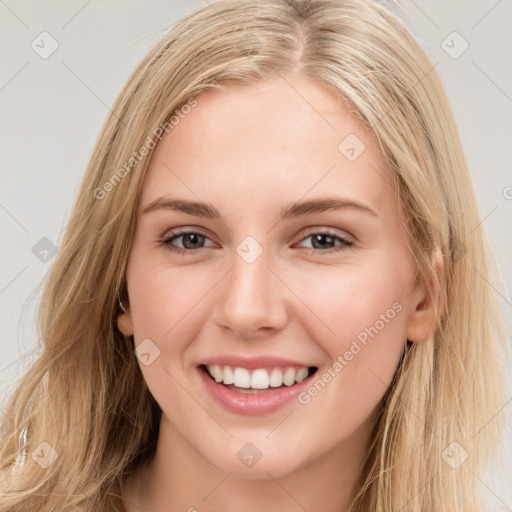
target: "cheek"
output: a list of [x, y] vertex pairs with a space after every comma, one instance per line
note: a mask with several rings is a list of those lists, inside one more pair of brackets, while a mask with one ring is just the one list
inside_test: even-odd
[[[331, 379], [337, 391], [335, 400], [339, 402], [340, 407], [346, 407], [366, 413], [377, 404], [391, 382], [394, 373], [405, 345], [407, 320], [403, 302], [405, 282], [398, 270], [399, 266], [385, 269], [376, 263], [374, 265], [346, 268], [330, 268], [322, 280], [318, 274], [315, 278], [303, 278], [298, 296], [306, 297], [315, 315], [307, 315], [308, 329], [317, 343], [321, 345], [332, 361], [328, 371], [337, 377]], [[325, 380], [331, 378], [327, 374]]]
[[[405, 325], [398, 310], [405, 295], [405, 280], [396, 269], [386, 270], [375, 265], [355, 266], [347, 267], [325, 267], [325, 270], [309, 274], [303, 273], [295, 278], [294, 292], [310, 309], [311, 313], [302, 319], [307, 319], [311, 330], [315, 322], [317, 333], [322, 333], [323, 340], [334, 348], [342, 341], [353, 339], [377, 322], [378, 331], [389, 331], [392, 324], [395, 328], [400, 327], [405, 331]], [[338, 348], [344, 348], [342, 343]], [[384, 314], [384, 321], [380, 319]]]
[[[163, 409], [169, 414], [178, 410], [189, 397], [180, 384], [183, 380], [183, 369], [191, 362], [188, 349], [205, 320], [206, 306], [205, 296], [215, 283], [211, 272], [202, 274], [195, 271], [195, 278], [187, 278], [187, 271], [183, 268], [171, 268], [167, 265], [149, 263], [146, 257], [134, 257], [129, 266], [127, 275], [135, 343], [141, 371], [152, 394]], [[140, 355], [149, 351], [149, 365]]]
[[[190, 328], [198, 323], [192, 320], [201, 310], [202, 302], [209, 289], [213, 286], [216, 277], [210, 272], [202, 273], [196, 269], [181, 267], [171, 267], [165, 263], [150, 264], [147, 258], [140, 256], [132, 259], [128, 272], [129, 290], [133, 321], [136, 340], [142, 336], [152, 338], [167, 343], [171, 339], [176, 341], [194, 336]], [[188, 334], [183, 338], [183, 330], [185, 326]]]

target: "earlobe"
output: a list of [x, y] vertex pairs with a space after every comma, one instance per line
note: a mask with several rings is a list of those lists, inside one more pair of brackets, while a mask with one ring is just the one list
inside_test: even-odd
[[445, 296], [442, 291], [444, 280], [444, 266], [442, 254], [440, 250], [436, 249], [432, 255], [432, 270], [431, 277], [427, 283], [418, 286], [415, 296], [416, 301], [414, 310], [411, 314], [407, 330], [407, 339], [413, 342], [423, 342], [433, 335], [437, 327], [438, 319], [443, 316], [445, 309]]
[[117, 320], [117, 325], [120, 332], [126, 336], [133, 335], [133, 327], [130, 310], [129, 306], [125, 307], [121, 302], [119, 304], [123, 312], [118, 315]]

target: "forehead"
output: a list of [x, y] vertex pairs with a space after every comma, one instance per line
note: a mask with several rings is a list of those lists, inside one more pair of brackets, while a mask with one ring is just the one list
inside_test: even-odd
[[144, 185], [142, 201], [143, 205], [166, 193], [194, 200], [200, 199], [225, 205], [233, 204], [240, 205], [255, 200], [263, 208], [268, 203], [295, 201], [307, 195], [313, 197], [329, 194], [349, 195], [352, 199], [370, 201], [376, 210], [386, 208], [394, 195], [391, 177], [374, 134], [350, 112], [349, 106], [326, 87], [305, 78], [278, 77], [258, 84], [231, 87], [227, 90], [210, 90], [197, 96], [197, 103], [159, 143], [152, 157]]

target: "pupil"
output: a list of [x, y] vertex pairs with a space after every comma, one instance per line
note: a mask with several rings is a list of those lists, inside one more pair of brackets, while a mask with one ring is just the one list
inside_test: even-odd
[[[315, 246], [318, 241], [322, 242], [320, 243], [332, 243], [333, 241], [333, 237], [329, 235], [323, 234], [319, 234], [315, 236], [314, 236], [312, 240], [313, 240], [313, 246], [316, 248]], [[319, 247], [322, 248], [322, 245]]]
[[[184, 246], [186, 246], [187, 247], [187, 245], [186, 241], [192, 239], [192, 245], [194, 245], [198, 244], [198, 238], [199, 240], [203, 237], [202, 236], [197, 234], [198, 233], [191, 233], [193, 234], [188, 234], [184, 236], [184, 241], [183, 239]], [[188, 247], [189, 248], [197, 248], [195, 247]]]

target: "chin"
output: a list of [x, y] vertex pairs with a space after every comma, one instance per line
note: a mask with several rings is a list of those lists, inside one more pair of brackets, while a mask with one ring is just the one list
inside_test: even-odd
[[[226, 454], [227, 450], [223, 452], [223, 456], [222, 460], [213, 460], [209, 459], [211, 463], [221, 471], [235, 478], [252, 479], [268, 479], [274, 477], [280, 477], [291, 473], [298, 470], [297, 459], [294, 455], [273, 449], [271, 455], [265, 456], [264, 452], [258, 457], [255, 452], [251, 461], [250, 455], [245, 454], [251, 450], [246, 448], [246, 452], [239, 448], [234, 452], [232, 457], [226, 458]], [[288, 461], [293, 463], [285, 463]]]

